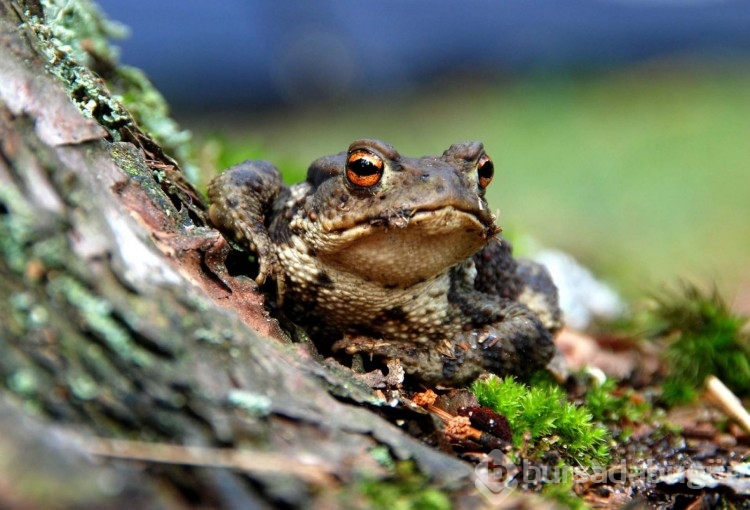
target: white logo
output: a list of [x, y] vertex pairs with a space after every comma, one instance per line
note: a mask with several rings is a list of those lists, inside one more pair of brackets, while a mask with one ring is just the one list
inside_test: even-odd
[[515, 489], [518, 485], [518, 480], [516, 480], [519, 470], [501, 450], [495, 449], [490, 452], [475, 468], [475, 486], [492, 505], [500, 505]]

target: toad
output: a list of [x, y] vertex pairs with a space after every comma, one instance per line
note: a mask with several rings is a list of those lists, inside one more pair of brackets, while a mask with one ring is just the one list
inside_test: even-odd
[[494, 164], [479, 142], [455, 143], [440, 156], [405, 157], [383, 141], [366, 139], [353, 142], [345, 152], [320, 158], [310, 165], [306, 181], [287, 188], [277, 168], [266, 161], [248, 161], [234, 166], [209, 183], [210, 218], [216, 227], [258, 256], [259, 270], [256, 280], [260, 285], [269, 277], [276, 281], [277, 299], [288, 318], [306, 327], [321, 352], [362, 354], [365, 359], [383, 363], [397, 359], [410, 379], [430, 384], [465, 384], [484, 373], [523, 375], [544, 367], [556, 353], [551, 337], [561, 324], [556, 288], [545, 268], [534, 262], [512, 258], [510, 243], [501, 237], [484, 195], [494, 175]]

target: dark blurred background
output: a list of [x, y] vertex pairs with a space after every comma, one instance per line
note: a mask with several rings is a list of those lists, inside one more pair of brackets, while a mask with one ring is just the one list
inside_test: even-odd
[[543, 246], [567, 250], [631, 297], [684, 278], [706, 284], [715, 282], [737, 306], [750, 312], [750, 5], [744, 1], [589, 1], [556, 2], [551, 0], [461, 1], [282, 1], [162, 2], [99, 0], [109, 17], [131, 27], [131, 36], [120, 42], [123, 62], [142, 68], [171, 103], [174, 115], [207, 148], [216, 139], [234, 150], [236, 160], [259, 153], [280, 165], [291, 183], [301, 178], [308, 163], [320, 155], [343, 151], [355, 137], [381, 137], [409, 156], [441, 152], [456, 140], [482, 139], [499, 170], [490, 195], [491, 207], [500, 211], [500, 222], [523, 252]]
[[305, 3], [294, 0], [256, 1], [226, 0], [208, 5], [204, 2], [165, 2], [108, 0], [99, 2], [110, 16], [132, 28], [134, 36], [122, 43], [124, 61], [143, 68], [176, 107], [197, 110], [235, 105], [260, 107], [352, 98], [366, 94], [386, 94], [452, 77], [473, 80], [491, 80], [518, 74], [586, 71], [610, 69], [649, 59], [670, 56], [718, 59], [750, 55], [750, 8], [745, 1], [575, 0], [563, 3], [552, 0], [461, 1], [389, 0], [379, 2], [326, 0]]

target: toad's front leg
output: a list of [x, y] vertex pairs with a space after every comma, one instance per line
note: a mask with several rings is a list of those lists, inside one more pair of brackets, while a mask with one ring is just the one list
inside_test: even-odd
[[540, 264], [530, 260], [513, 258], [511, 253], [512, 249], [510, 243], [501, 237], [492, 241], [473, 257], [476, 274], [466, 273], [465, 269], [456, 270], [465, 274], [460, 275], [473, 281], [473, 289], [492, 296], [497, 296], [522, 303], [538, 317], [547, 329], [553, 333], [562, 327], [562, 318], [557, 289], [547, 269]]
[[472, 331], [462, 333], [453, 339], [456, 352], [463, 350], [462, 363], [467, 366], [463, 370], [473, 367], [482, 367], [485, 371], [501, 375], [514, 375], [523, 376], [544, 368], [552, 359], [557, 351], [550, 332], [535, 313], [522, 303], [486, 295], [477, 292], [470, 302], [463, 303], [462, 311], [471, 317], [478, 326]]
[[218, 228], [257, 254], [259, 265], [259, 272], [256, 278], [257, 284], [262, 284], [270, 274], [281, 280], [283, 276], [277, 257], [274, 243], [269, 234], [269, 223], [273, 205], [285, 190], [279, 170], [273, 165], [264, 161], [245, 161], [227, 170], [212, 180], [208, 188], [208, 194], [211, 205], [209, 211], [210, 220]]

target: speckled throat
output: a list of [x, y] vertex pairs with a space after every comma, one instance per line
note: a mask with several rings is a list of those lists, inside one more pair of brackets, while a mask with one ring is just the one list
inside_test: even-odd
[[472, 214], [450, 207], [445, 207], [439, 210], [418, 212], [396, 224], [362, 224], [339, 234], [335, 242], [336, 248], [331, 250], [319, 250], [319, 257], [331, 266], [344, 271], [376, 280], [386, 287], [407, 287], [435, 276], [473, 255], [489, 241], [488, 229]]

